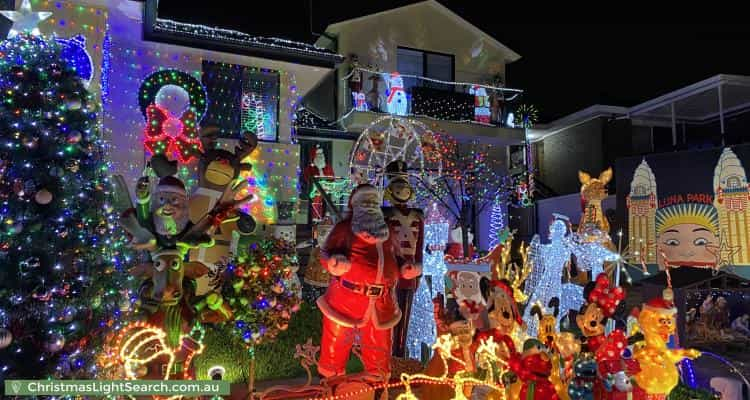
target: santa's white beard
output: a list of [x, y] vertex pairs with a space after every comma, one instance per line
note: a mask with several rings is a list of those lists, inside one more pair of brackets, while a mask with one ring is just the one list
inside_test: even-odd
[[173, 236], [183, 231], [186, 227], [189, 221], [189, 216], [187, 213], [183, 213], [183, 215], [176, 219], [172, 216], [167, 216], [154, 214], [153, 221], [156, 232], [160, 235]]
[[314, 162], [313, 160], [313, 165], [319, 169], [322, 174], [322, 172], [326, 165], [326, 161], [324, 157], [315, 157]]
[[374, 208], [354, 207], [353, 209], [351, 223], [353, 233], [357, 234], [362, 233], [367, 233], [371, 236], [377, 239], [386, 239], [388, 236], [388, 227], [385, 221], [381, 208]]

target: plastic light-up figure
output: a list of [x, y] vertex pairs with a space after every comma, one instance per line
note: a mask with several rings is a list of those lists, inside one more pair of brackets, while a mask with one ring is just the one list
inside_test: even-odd
[[[526, 293], [530, 298], [528, 304], [532, 305], [538, 303], [547, 305], [552, 297], [562, 298], [562, 278], [564, 268], [574, 250], [574, 245], [570, 233], [570, 224], [568, 218], [558, 214], [554, 214], [555, 218], [549, 228], [549, 244], [542, 244], [538, 234], [533, 237], [530, 246], [529, 254], [533, 267], [530, 278], [526, 282]], [[538, 322], [536, 317], [530, 315], [531, 306], [526, 308], [523, 318], [528, 328], [527, 332], [529, 336], [536, 337]]]
[[425, 235], [424, 239], [425, 247], [423, 259], [423, 280], [417, 290], [412, 309], [411, 321], [408, 328], [407, 345], [409, 356], [420, 360], [423, 342], [430, 348], [436, 339], [436, 331], [432, 299], [439, 293], [445, 293], [445, 275], [447, 271], [447, 267], [444, 261], [444, 250], [448, 239], [450, 226], [438, 211], [437, 204], [432, 204], [425, 225]]
[[402, 116], [407, 114], [408, 108], [408, 102], [404, 86], [403, 79], [398, 72], [394, 72], [386, 76], [385, 80], [387, 84], [387, 96], [386, 104], [388, 113]]

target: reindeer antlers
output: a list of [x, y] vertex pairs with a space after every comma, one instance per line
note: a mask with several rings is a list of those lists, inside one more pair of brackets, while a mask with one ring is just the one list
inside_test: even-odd
[[521, 287], [531, 272], [532, 266], [528, 261], [528, 256], [529, 246], [522, 242], [518, 252], [521, 257], [521, 264], [511, 262], [511, 245], [513, 237], [512, 232], [504, 243], [499, 244], [491, 250], [489, 254], [482, 259], [490, 264], [494, 280], [507, 280], [513, 291], [513, 297], [518, 303], [523, 303], [529, 298], [521, 289]]

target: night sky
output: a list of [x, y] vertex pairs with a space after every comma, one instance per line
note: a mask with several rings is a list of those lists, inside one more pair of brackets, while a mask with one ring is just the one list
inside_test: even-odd
[[[750, 25], [594, 24], [509, 24], [504, 21], [523, 19], [488, 11], [483, 3], [458, 0], [439, 0], [443, 4], [521, 55], [520, 60], [507, 66], [507, 86], [526, 90], [525, 101], [536, 105], [541, 115], [541, 122], [548, 122], [594, 104], [630, 106], [720, 73], [750, 75]], [[312, 25], [309, 0], [285, 0], [263, 3], [263, 13], [249, 1], [246, 6], [217, 8], [212, 1], [160, 0], [160, 16], [184, 21], [224, 27], [259, 35], [280, 37], [313, 43], [328, 24], [417, 2], [413, 1], [375, 0], [342, 2], [312, 0]]]

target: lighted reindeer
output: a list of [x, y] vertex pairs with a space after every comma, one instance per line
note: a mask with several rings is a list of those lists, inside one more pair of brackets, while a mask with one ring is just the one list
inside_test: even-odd
[[601, 173], [598, 178], [592, 178], [587, 172], [579, 171], [579, 180], [582, 185], [580, 190], [583, 209], [583, 213], [579, 223], [578, 232], [582, 233], [585, 229], [593, 227], [603, 232], [608, 233], [610, 229], [609, 224], [602, 210], [601, 202], [608, 196], [606, 186], [610, 181], [613, 173], [611, 167]]

